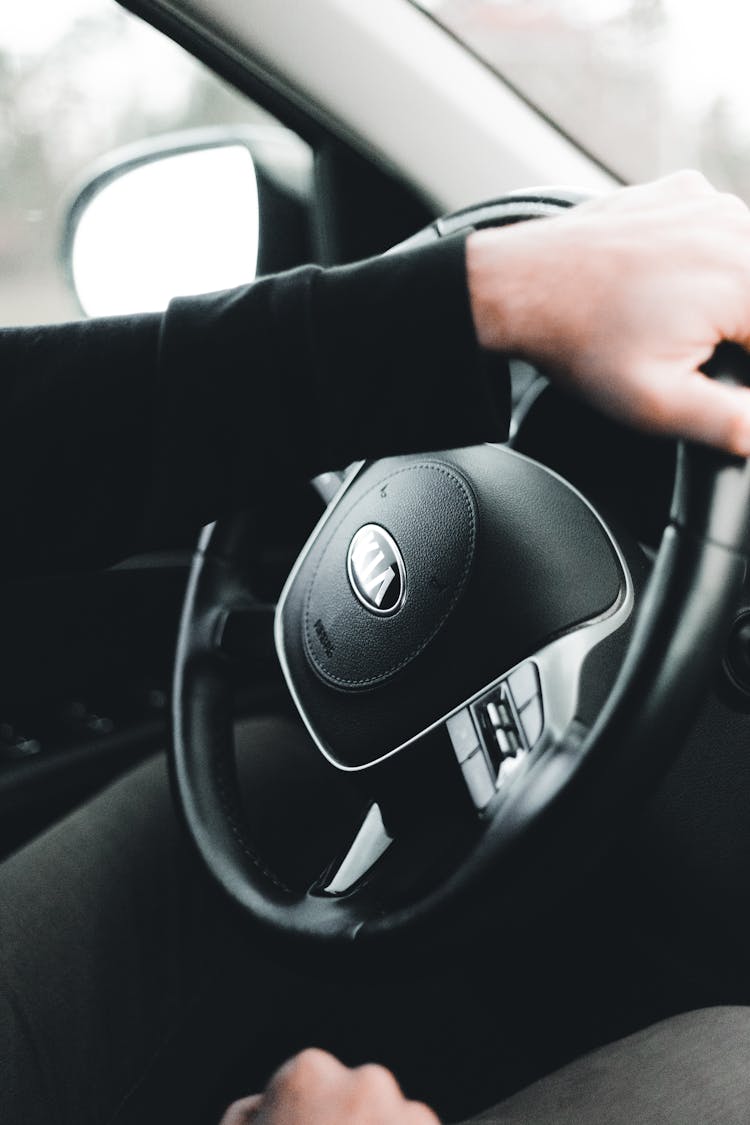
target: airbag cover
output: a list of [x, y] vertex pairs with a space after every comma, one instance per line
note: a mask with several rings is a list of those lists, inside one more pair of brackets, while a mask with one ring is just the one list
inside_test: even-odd
[[[557, 636], [614, 608], [625, 586], [624, 573], [609, 533], [590, 505], [562, 479], [540, 465], [503, 447], [486, 445], [422, 456], [391, 457], [363, 467], [330, 510], [306, 547], [285, 588], [277, 612], [277, 647], [290, 690], [318, 745], [336, 764], [355, 769], [370, 764], [412, 739], [459, 704]], [[355, 568], [363, 581], [358, 595], [349, 574], [353, 539], [368, 524], [377, 529], [371, 554], [358, 557]], [[396, 574], [380, 606], [367, 603], [367, 586], [375, 602], [383, 584], [375, 581], [391, 564]], [[404, 562], [398, 575], [397, 554]]]
[[[360, 690], [384, 683], [417, 657], [440, 631], [463, 592], [474, 556], [477, 528], [476, 505], [468, 484], [456, 470], [435, 460], [412, 463], [376, 480], [357, 502], [331, 521], [307, 592], [304, 616], [304, 647], [310, 663], [323, 680], [340, 690]], [[385, 575], [389, 594], [396, 583], [403, 582], [403, 601], [393, 614], [383, 614], [372, 600], [369, 609], [355, 590], [347, 561], [357, 532], [362, 528], [375, 530], [361, 560], [376, 594], [379, 575]], [[402, 574], [378, 548], [378, 528], [394, 541], [403, 562]]]

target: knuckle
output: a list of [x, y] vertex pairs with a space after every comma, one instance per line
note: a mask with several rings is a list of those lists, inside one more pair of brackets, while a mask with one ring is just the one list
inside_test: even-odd
[[684, 168], [673, 173], [666, 178], [676, 186], [684, 190], [705, 192], [709, 190], [713, 191], [713, 188], [703, 173], [693, 168]]
[[433, 1111], [425, 1104], [421, 1102], [408, 1102], [407, 1115], [406, 1119], [409, 1125], [440, 1125], [439, 1120]]
[[306, 1048], [287, 1062], [279, 1072], [278, 1078], [291, 1087], [304, 1089], [316, 1087], [323, 1082], [328, 1082], [335, 1072], [338, 1065], [335, 1059], [326, 1052], [318, 1048]]
[[747, 410], [739, 406], [732, 411], [727, 420], [725, 438], [726, 448], [744, 455], [748, 445], [748, 434], [750, 430], [750, 421]]
[[659, 384], [645, 382], [641, 387], [634, 401], [634, 405], [644, 424], [661, 430], [669, 428], [675, 412], [675, 404], [669, 391]]
[[370, 1063], [357, 1068], [357, 1077], [362, 1087], [373, 1096], [391, 1094], [400, 1094], [400, 1088], [392, 1072], [382, 1065]]
[[246, 1098], [240, 1099], [230, 1104], [221, 1120], [220, 1125], [244, 1125], [251, 1120], [254, 1111], [258, 1108], [259, 1100], [259, 1096], [252, 1096]]
[[748, 208], [745, 202], [737, 195], [731, 192], [723, 192], [718, 196], [721, 202], [727, 210], [745, 215], [748, 213]]

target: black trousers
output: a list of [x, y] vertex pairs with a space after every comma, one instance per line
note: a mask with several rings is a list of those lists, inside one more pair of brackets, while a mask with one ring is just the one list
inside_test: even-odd
[[[173, 811], [164, 761], [160, 756], [131, 773], [0, 866], [0, 1122], [6, 1125], [214, 1125], [228, 1099], [261, 1089], [271, 1071], [288, 1055], [309, 1044], [327, 1047], [352, 1064], [370, 1057], [394, 1067], [411, 1095], [425, 1097], [430, 1074], [399, 1070], [398, 1047], [368, 1028], [368, 1011], [397, 1006], [391, 1028], [402, 1047], [419, 1034], [428, 1067], [449, 1075], [456, 1039], [441, 1033], [427, 986], [390, 996], [383, 980], [355, 983], [279, 963], [257, 946], [203, 873], [184, 838]], [[519, 1125], [586, 1125], [747, 1123], [750, 1119], [750, 1010], [726, 1007], [683, 1016], [596, 1052], [495, 1107], [483, 1120]], [[255, 755], [271, 760], [280, 741], [303, 752], [297, 728], [278, 720], [247, 724]]]

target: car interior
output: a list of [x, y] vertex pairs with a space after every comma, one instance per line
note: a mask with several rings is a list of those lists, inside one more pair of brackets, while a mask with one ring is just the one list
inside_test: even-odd
[[[86, 573], [28, 574], [0, 586], [3, 634], [0, 706], [0, 852], [6, 857], [139, 761], [172, 747], [178, 798], [210, 871], [268, 937], [279, 958], [313, 974], [338, 961], [352, 973], [383, 972], [390, 980], [389, 1062], [410, 1089], [451, 1121], [478, 1111], [583, 1052], [675, 1013], [714, 1004], [750, 1002], [747, 959], [750, 761], [750, 593], [741, 555], [747, 537], [748, 472], [731, 458], [707, 457], [613, 423], [550, 384], [542, 372], [512, 359], [498, 364], [497, 383], [509, 377], [512, 396], [511, 434], [476, 450], [415, 452], [371, 464], [339, 465], [274, 504], [272, 480], [252, 482], [257, 504], [190, 539]], [[310, 147], [312, 172], [301, 190], [274, 148], [248, 140], [259, 194], [258, 276], [309, 262], [336, 266], [465, 228], [527, 220], [570, 206], [612, 179], [578, 154], [526, 154], [512, 127], [492, 144], [483, 118], [462, 130], [462, 142], [490, 153], [474, 179], [451, 144], [458, 122], [429, 103], [433, 135], [415, 140], [419, 123], [387, 153], [379, 125], [368, 132], [356, 96], [342, 109], [339, 65], [324, 96], [314, 62], [303, 80], [304, 18], [291, 4], [253, 3], [244, 14], [226, 0], [130, 0], [125, 4], [252, 98]], [[393, 537], [407, 575], [443, 556], [432, 598], [399, 617], [399, 560], [381, 617], [368, 604], [366, 552], [392, 549], [381, 539], [354, 540], [367, 526]], [[296, 733], [271, 761], [253, 762], [243, 722], [267, 714], [284, 715]], [[228, 821], [229, 805], [245, 823], [259, 853], [292, 891], [277, 894], [241, 853]], [[398, 996], [422, 1004], [434, 1036], [415, 1043], [398, 1020]], [[216, 759], [231, 760], [236, 742], [245, 764], [228, 800], [217, 794]], [[332, 644], [327, 621], [346, 581], [351, 613]], [[430, 1060], [441, 1041], [457, 1043], [454, 1069], [436, 1071]], [[414, 19], [441, 36], [427, 16], [395, 0], [405, 37]], [[338, 5], [315, 3], [327, 48]], [[719, 375], [742, 378], [744, 357], [729, 354]], [[399, 160], [409, 146], [428, 153], [410, 172]], [[359, 34], [375, 37], [376, 14], [366, 5]], [[338, 639], [367, 629], [367, 653]], [[340, 691], [335, 682], [348, 675], [368, 691]], [[570, 174], [580, 194], [554, 187]], [[192, 658], [206, 649], [220, 672]]]

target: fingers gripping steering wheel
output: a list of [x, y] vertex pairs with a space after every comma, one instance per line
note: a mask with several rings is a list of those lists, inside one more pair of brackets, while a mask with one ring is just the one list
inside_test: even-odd
[[[320, 753], [360, 789], [367, 810], [359, 830], [312, 887], [286, 887], [256, 852], [240, 799], [234, 755], [229, 661], [219, 639], [227, 620], [253, 604], [247, 561], [253, 526], [248, 515], [235, 515], [206, 529], [193, 561], [179, 638], [174, 685], [174, 778], [186, 824], [211, 875], [254, 920], [277, 935], [328, 948], [411, 938], [465, 916], [485, 900], [516, 907], [541, 899], [586, 853], [594, 853], [673, 757], [721, 650], [743, 581], [747, 555], [750, 472], [743, 460], [681, 444], [671, 516], [645, 591], [637, 589], [623, 549], [588, 501], [554, 473], [504, 447], [489, 445], [356, 465], [314, 531], [288, 579], [276, 612], [276, 648], [289, 689], [311, 736], [310, 754]], [[560, 192], [532, 191], [446, 217], [410, 241], [425, 241], [464, 229], [553, 215], [579, 198]], [[738, 381], [729, 351], [717, 376]]]

